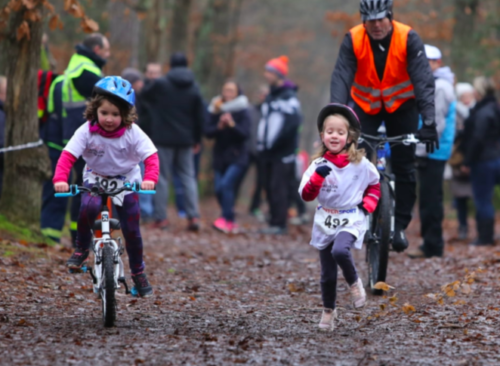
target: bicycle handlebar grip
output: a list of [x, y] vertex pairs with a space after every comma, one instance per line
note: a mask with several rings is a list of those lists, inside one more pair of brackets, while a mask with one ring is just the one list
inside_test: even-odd
[[63, 193], [55, 193], [55, 197], [71, 197], [74, 195], [70, 192], [67, 192]]
[[70, 189], [69, 192], [57, 193], [55, 193], [55, 197], [72, 197], [77, 195], [81, 192], [80, 191], [77, 185], [70, 185]]
[[156, 194], [156, 190], [139, 190], [135, 192], [138, 192], [136, 193], [147, 195], [152, 195]]

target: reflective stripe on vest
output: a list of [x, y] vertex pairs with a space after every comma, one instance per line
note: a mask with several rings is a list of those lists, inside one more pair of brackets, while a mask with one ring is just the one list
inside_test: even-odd
[[377, 73], [372, 49], [369, 38], [363, 25], [352, 28], [350, 32], [352, 37], [353, 47], [358, 66], [353, 84], [351, 88], [351, 95], [354, 101], [368, 114], [376, 114], [380, 112], [383, 104], [389, 113], [393, 113], [405, 102], [410, 99], [415, 98], [414, 88], [407, 71], [407, 40], [410, 27], [397, 22], [393, 21], [393, 33], [387, 57], [383, 80], [380, 80]]
[[63, 87], [63, 106], [65, 110], [75, 108], [80, 108], [85, 106], [86, 102], [86, 98], [83, 97], [74, 86], [73, 80], [79, 77], [84, 71], [88, 71], [102, 77], [102, 73], [98, 66], [87, 57], [75, 53], [72, 57], [64, 74], [65, 76]]

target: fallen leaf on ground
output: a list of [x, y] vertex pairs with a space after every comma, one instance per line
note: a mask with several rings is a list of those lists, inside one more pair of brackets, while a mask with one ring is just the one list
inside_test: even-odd
[[411, 313], [416, 311], [415, 307], [408, 303], [405, 303], [402, 308], [402, 309], [407, 315]]
[[394, 289], [396, 288], [389, 285], [384, 282], [378, 282], [374, 285], [374, 289], [386, 291], [389, 291], [390, 289]]

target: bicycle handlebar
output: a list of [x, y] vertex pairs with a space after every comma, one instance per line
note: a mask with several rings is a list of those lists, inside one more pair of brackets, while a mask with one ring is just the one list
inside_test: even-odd
[[115, 196], [125, 191], [130, 191], [135, 192], [141, 194], [152, 195], [156, 193], [156, 190], [141, 190], [138, 182], [134, 182], [133, 184], [126, 182], [123, 187], [112, 191], [103, 190], [100, 186], [96, 185], [90, 188], [83, 186], [74, 185], [70, 185], [70, 191], [62, 193], [55, 193], [55, 197], [72, 197], [77, 195], [83, 192], [89, 192], [101, 196], [107, 195], [108, 196]]
[[385, 137], [368, 135], [362, 133], [359, 142], [367, 142], [370, 146], [369, 140], [376, 142], [376, 145], [382, 145], [388, 142], [391, 143], [401, 143], [404, 145], [408, 146], [412, 144], [416, 144], [424, 141], [419, 140], [414, 134], [409, 134], [391, 137]]

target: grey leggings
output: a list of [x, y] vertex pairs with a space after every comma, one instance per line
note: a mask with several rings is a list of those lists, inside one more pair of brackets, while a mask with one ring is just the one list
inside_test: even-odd
[[323, 304], [324, 308], [334, 309], [336, 300], [337, 272], [339, 265], [349, 286], [353, 285], [358, 279], [356, 268], [351, 253], [351, 249], [357, 239], [351, 233], [345, 232], [340, 232], [334, 242], [324, 249], [319, 251], [321, 266], [321, 287]]

